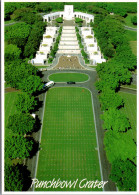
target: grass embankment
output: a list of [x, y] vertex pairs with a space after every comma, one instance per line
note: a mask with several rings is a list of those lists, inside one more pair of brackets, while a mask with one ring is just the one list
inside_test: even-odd
[[[37, 174], [36, 178], [40, 181], [50, 181], [54, 179], [52, 178], [68, 181], [73, 181], [77, 179], [80, 181], [85, 178], [89, 180], [101, 180], [96, 139], [95, 125], [94, 124], [91, 95], [89, 91], [83, 88], [69, 87], [53, 88], [47, 92], [45, 110], [43, 121], [42, 133], [41, 140], [41, 149], [39, 155], [39, 160], [38, 165]], [[94, 191], [103, 190], [98, 188], [92, 189], [84, 188], [80, 189], [78, 184], [75, 189], [63, 188], [64, 189], [56, 188], [36, 188], [36, 190], [41, 191], [82, 191], [87, 190]]]
[[80, 73], [56, 73], [54, 74], [53, 74], [49, 76], [49, 80], [53, 80], [55, 82], [65, 82], [69, 81], [82, 82], [87, 81], [89, 79], [88, 75]]
[[124, 103], [124, 108], [121, 109], [121, 112], [124, 112], [129, 119], [129, 122], [130, 120], [132, 131], [131, 129], [129, 133], [131, 137], [135, 140], [136, 140], [136, 136], [137, 122], [137, 102], [136, 97], [137, 99], [136, 95], [122, 92], [119, 92], [119, 93], [122, 97], [124, 99], [125, 105]]
[[137, 32], [136, 31], [126, 30], [126, 35], [132, 50], [133, 54], [137, 56]]

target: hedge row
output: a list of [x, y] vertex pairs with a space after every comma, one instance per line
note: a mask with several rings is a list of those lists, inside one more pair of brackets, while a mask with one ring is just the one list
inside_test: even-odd
[[58, 51], [58, 47], [61, 36], [62, 32], [62, 27], [60, 27], [58, 33], [58, 35], [55, 42], [53, 47], [51, 51], [49, 56], [48, 63], [52, 63], [53, 60], [55, 56], [57, 51]]
[[81, 53], [84, 59], [86, 64], [89, 64], [88, 56], [84, 49], [84, 47], [82, 43], [82, 39], [79, 33], [79, 31], [78, 27], [75, 27], [76, 31], [76, 33], [79, 45], [81, 49]]

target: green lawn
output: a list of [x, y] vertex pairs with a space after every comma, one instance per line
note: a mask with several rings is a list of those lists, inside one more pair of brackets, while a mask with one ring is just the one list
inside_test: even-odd
[[137, 127], [137, 104], [136, 97], [137, 99], [136, 95], [131, 94], [122, 92], [119, 92], [119, 93], [124, 100], [125, 103], [124, 108], [121, 109], [122, 113], [123, 111], [129, 119], [129, 122], [130, 120], [132, 130], [130, 132], [130, 136], [132, 136], [132, 138], [136, 140], [136, 135], [137, 131], [136, 133]]
[[16, 107], [15, 104], [17, 96], [18, 93], [19, 95], [19, 92], [8, 92], [10, 93], [5, 93], [5, 137], [12, 136], [13, 134], [11, 130], [7, 128], [8, 120], [9, 116], [13, 115], [13, 114], [17, 113]]
[[126, 34], [128, 41], [137, 41], [137, 31], [126, 30]]
[[137, 26], [132, 24], [131, 19], [133, 16], [137, 16], [137, 13], [128, 13], [128, 16], [124, 19], [125, 21], [125, 25], [130, 27], [137, 28]]
[[137, 32], [135, 31], [126, 30], [126, 35], [132, 50], [133, 54], [137, 56]]
[[[91, 95], [89, 91], [84, 88], [68, 87], [64, 88], [52, 88], [47, 92], [45, 110], [43, 121], [42, 133], [41, 140], [41, 149], [39, 155], [39, 160], [38, 165], [37, 174], [36, 178], [40, 181], [49, 181], [60, 178], [60, 180], [73, 181], [77, 179], [80, 181], [85, 178], [89, 180], [101, 180], [96, 139], [94, 120], [92, 106]], [[36, 188], [36, 190], [41, 191], [78, 191], [89, 190], [94, 191], [103, 190], [98, 188], [92, 189], [85, 188], [80, 189], [78, 184], [75, 189], [63, 188], [64, 189], [56, 188]]]
[[130, 42], [130, 46], [132, 50], [133, 54], [137, 56], [137, 41], [130, 41], [129, 44]]
[[56, 73], [54, 74], [53, 74], [49, 76], [49, 80], [53, 80], [55, 82], [65, 82], [69, 81], [82, 82], [87, 81], [89, 79], [88, 75], [80, 73]]

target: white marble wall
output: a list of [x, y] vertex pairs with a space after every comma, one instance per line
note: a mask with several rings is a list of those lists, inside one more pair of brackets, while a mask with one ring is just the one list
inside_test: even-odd
[[[57, 27], [46, 27], [46, 30], [44, 34], [43, 33], [43, 38], [40, 44], [39, 51], [37, 51], [35, 58], [31, 60], [32, 64], [41, 64], [43, 65], [45, 60], [48, 58], [48, 54], [50, 53], [51, 47], [53, 43], [53, 39], [55, 36], [57, 29]], [[47, 36], [50, 36], [50, 38], [45, 37]]]

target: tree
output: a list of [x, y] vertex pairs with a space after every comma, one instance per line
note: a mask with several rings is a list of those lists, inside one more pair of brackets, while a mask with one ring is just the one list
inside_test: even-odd
[[32, 27], [32, 29], [30, 34], [28, 38], [28, 40], [25, 46], [23, 55], [25, 56], [23, 57], [31, 57], [29, 56], [33, 57], [36, 53], [36, 49], [37, 50], [40, 44], [40, 42], [42, 38], [46, 25], [45, 23], [41, 21], [37, 21]]
[[124, 161], [120, 159], [116, 159], [112, 164], [112, 168], [111, 172], [110, 177], [111, 180], [116, 183], [117, 186], [120, 191], [136, 191], [136, 165], [134, 164], [128, 159]]
[[38, 76], [30, 75], [29, 77], [24, 79], [20, 82], [19, 87], [22, 91], [27, 92], [30, 94], [35, 93], [33, 92], [39, 91], [43, 88], [43, 84], [41, 78]]
[[9, 61], [5, 63], [5, 81], [13, 87], [19, 89], [20, 89], [19, 87], [19, 83], [22, 82], [23, 79], [27, 79], [30, 75], [35, 75], [36, 77], [37, 73], [37, 68], [33, 66], [32, 65], [27, 63], [26, 61], [19, 60], [15, 60], [13, 61]]
[[129, 131], [125, 133], [121, 133], [112, 131], [108, 130], [110, 131], [105, 132], [104, 141], [105, 148], [106, 152], [107, 158], [108, 159], [110, 163], [114, 163], [112, 162], [118, 159], [116, 158], [121, 158], [119, 159], [126, 161], [124, 160], [129, 159], [135, 163], [136, 159], [136, 145], [132, 139], [131, 140], [131, 135]]
[[135, 25], [137, 25], [137, 16], [133, 16], [131, 19], [131, 22]]
[[6, 61], [11, 60], [15, 60], [19, 58], [21, 53], [21, 49], [19, 49], [16, 45], [10, 44], [8, 45], [6, 45], [5, 48], [5, 60], [8, 60]]
[[103, 125], [104, 129], [111, 130], [117, 132], [125, 132], [131, 127], [129, 121], [123, 113], [122, 113], [118, 110], [114, 108], [110, 108], [107, 112], [106, 110], [102, 116], [103, 121], [104, 119], [104, 123]]
[[10, 16], [12, 20], [18, 20], [16, 21], [21, 20], [23, 19], [21, 18], [27, 14], [32, 12], [32, 8], [27, 8], [23, 7], [23, 8], [16, 9], [11, 16]]
[[123, 101], [122, 97], [118, 94], [114, 92], [115, 91], [108, 88], [104, 90], [99, 97], [100, 103], [101, 101], [101, 106], [102, 110], [107, 110], [111, 108], [118, 108], [122, 106], [123, 106]]
[[10, 165], [5, 165], [5, 168], [4, 173], [5, 171], [4, 178], [4, 183], [5, 191], [25, 191], [29, 189], [27, 188], [29, 188], [31, 184], [31, 180], [30, 173], [27, 169], [27, 167], [22, 165], [16, 164], [18, 165], [8, 166]]
[[33, 142], [32, 140], [28, 140], [28, 139], [21, 136], [12, 136], [11, 138], [7, 138], [5, 142], [5, 155], [11, 159], [15, 159], [18, 158], [22, 159], [26, 158], [30, 156], [30, 152], [32, 151], [33, 147]]
[[19, 134], [24, 135], [28, 133], [31, 133], [33, 130], [35, 123], [35, 119], [29, 114], [21, 113], [19, 114], [15, 114], [11, 116], [9, 116], [8, 123], [7, 127], [10, 129], [16, 134], [18, 133]]
[[17, 111], [18, 110], [24, 113], [28, 113], [30, 111], [34, 109], [37, 104], [37, 102], [34, 96], [32, 96], [26, 93], [22, 93], [24, 94], [18, 94], [16, 104]]
[[5, 29], [5, 39], [8, 43], [9, 44], [13, 44], [17, 45], [17, 47], [23, 48], [27, 41], [27, 39], [30, 33], [31, 26], [25, 23], [16, 23], [16, 24], [8, 26]]
[[10, 19], [10, 15], [13, 13], [16, 8], [15, 3], [10, 2], [9, 4], [9, 2], [5, 2], [4, 5], [5, 6], [4, 9], [4, 18], [5, 20], [9, 20]]

